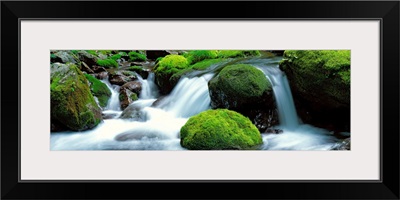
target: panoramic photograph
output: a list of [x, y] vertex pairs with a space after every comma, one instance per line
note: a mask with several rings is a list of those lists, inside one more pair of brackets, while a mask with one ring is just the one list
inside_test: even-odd
[[195, 150], [312, 151], [322, 151], [351, 150], [350, 111], [350, 80], [351, 50], [336, 50], [169, 50], [98, 50], [50, 50], [50, 91], [51, 105], [50, 150], [56, 151], [103, 150], [164, 150], [168, 151]]

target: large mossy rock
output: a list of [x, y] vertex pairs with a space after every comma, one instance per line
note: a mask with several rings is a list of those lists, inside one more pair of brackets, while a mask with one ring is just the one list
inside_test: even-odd
[[237, 149], [239, 150], [256, 149], [263, 143], [260, 133], [250, 120], [237, 112], [225, 109], [218, 109], [216, 110], [208, 110], [200, 113], [190, 118], [180, 131], [181, 145], [186, 148], [192, 150], [230, 150]]
[[73, 64], [65, 64], [55, 63], [51, 65], [51, 84], [50, 88], [51, 92], [51, 120], [56, 121], [74, 131], [80, 131], [92, 128], [99, 124], [102, 119], [101, 110], [97, 104], [92, 94], [91, 94], [87, 79], [86, 79], [84, 74]]
[[305, 123], [309, 123], [326, 129], [341, 131], [350, 131], [350, 50], [285, 50], [284, 57], [280, 64], [280, 68], [286, 73], [291, 87], [297, 110], [301, 118]]
[[170, 79], [174, 74], [179, 72], [182, 70], [186, 69], [189, 65], [189, 63], [185, 57], [180, 55], [167, 55], [167, 56], [161, 59], [155, 67], [155, 76], [156, 83], [159, 87], [162, 94], [166, 94], [170, 93], [175, 85], [177, 84], [177, 80], [172, 81]]
[[96, 78], [91, 75], [87, 74], [85, 74], [86, 77], [90, 84], [90, 89], [92, 93], [95, 97], [97, 97], [99, 104], [102, 108], [105, 108], [111, 96], [111, 92], [107, 86], [107, 85], [102, 82]]
[[227, 66], [221, 70], [219, 74], [209, 81], [209, 90], [211, 101], [211, 108], [224, 108], [236, 111], [250, 118], [260, 131], [265, 131], [267, 128], [277, 124], [278, 120], [276, 112], [276, 106], [273, 95], [271, 84], [262, 71], [250, 65], [244, 64], [236, 64]]

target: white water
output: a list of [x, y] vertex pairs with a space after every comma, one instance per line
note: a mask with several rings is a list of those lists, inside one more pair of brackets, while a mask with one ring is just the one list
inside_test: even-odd
[[[208, 80], [212, 78], [213, 74], [207, 74], [200, 77], [188, 78], [181, 79], [170, 95], [161, 100], [157, 107], [150, 107], [156, 99], [147, 99], [155, 96], [149, 96], [141, 98], [129, 105], [139, 109], [147, 121], [143, 122], [119, 119], [109, 119], [105, 120], [94, 129], [82, 132], [64, 132], [51, 134], [51, 150], [147, 150], [185, 150], [180, 145], [179, 133], [181, 128], [186, 122], [190, 116], [197, 114], [205, 110], [209, 109], [210, 99], [208, 93], [208, 88], [207, 84]], [[147, 80], [150, 86], [153, 80]]]
[[119, 94], [119, 89], [120, 87], [116, 85], [111, 85], [111, 84], [108, 80], [108, 78], [101, 80], [104, 84], [105, 83], [111, 92], [111, 96], [109, 100], [105, 110], [112, 111], [121, 111], [120, 105]]
[[138, 79], [141, 83], [142, 84], [142, 88], [139, 98], [144, 99], [153, 99], [158, 97], [159, 96], [158, 89], [154, 81], [155, 81], [155, 77], [154, 73], [149, 73], [147, 79], [143, 79], [138, 73], [137, 75]]
[[276, 102], [280, 125], [274, 128], [282, 130], [283, 132], [279, 134], [262, 134], [264, 144], [262, 149], [269, 150], [330, 150], [337, 143], [337, 139], [329, 131], [306, 124], [301, 124], [297, 114], [290, 87], [289, 83], [285, 74], [280, 70], [277, 62], [266, 61], [260, 59], [250, 60], [244, 62], [255, 66], [263, 72], [271, 83], [273, 88], [273, 91]]
[[273, 87], [273, 91], [277, 106], [278, 110], [278, 114], [281, 126], [287, 128], [285, 129], [291, 130], [296, 129], [299, 125], [299, 121], [291, 92], [287, 78], [285, 74], [277, 67], [269, 67], [263, 69], [267, 77], [270, 81]]
[[[181, 127], [185, 124], [189, 117], [199, 113], [210, 108], [210, 100], [207, 83], [213, 76], [213, 74], [207, 74], [200, 77], [188, 78], [182, 78], [175, 87], [171, 94], [158, 101], [157, 106], [152, 106], [158, 96], [158, 89], [154, 82], [154, 75], [150, 74], [148, 79], [143, 79], [139, 76], [139, 80], [142, 84], [142, 92], [137, 101], [133, 102], [130, 106], [136, 107], [144, 117], [145, 121], [143, 122], [119, 119], [117, 117], [113, 119], [107, 119], [95, 128], [91, 130], [80, 132], [64, 132], [51, 134], [51, 150], [186, 150], [180, 146], [179, 132]], [[337, 141], [335, 137], [326, 130], [318, 128], [305, 124], [301, 124], [297, 115], [290, 89], [287, 79], [279, 69], [276, 60], [272, 59], [247, 60], [247, 62], [257, 67], [264, 72], [273, 85], [274, 96], [277, 101], [280, 125], [274, 128], [282, 129], [284, 133], [276, 134], [261, 134], [264, 142], [262, 149], [267, 150], [329, 150], [335, 145]], [[112, 96], [106, 110], [102, 113], [121, 113], [118, 95], [118, 87], [112, 86], [107, 80], [103, 80], [112, 91]]]

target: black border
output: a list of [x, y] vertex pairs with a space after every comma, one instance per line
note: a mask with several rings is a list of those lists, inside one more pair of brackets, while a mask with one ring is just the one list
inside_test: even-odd
[[[291, 1], [280, 2], [274, 1], [260, 1], [248, 2], [234, 1], [230, 2], [158, 1], [144, 2], [140, 1], [126, 1], [112, 2], [104, 1], [96, 2], [60, 1], [56, 2], [48, 1], [1, 1], [1, 97], [1, 173], [1, 199], [118, 199], [125, 198], [146, 199], [153, 198], [192, 199], [197, 198], [251, 199], [255, 198], [286, 199], [399, 199], [399, 54], [399, 1], [355, 1], [351, 2], [335, 1]], [[205, 181], [192, 181], [178, 182], [174, 181], [130, 182], [112, 182], [100, 183], [95, 181], [73, 182], [61, 181], [57, 183], [40, 182], [18, 182], [19, 145], [18, 141], [20, 104], [20, 77], [16, 77], [19, 71], [19, 19], [49, 19], [136, 19], [149, 20], [153, 19], [196, 20], [214, 20], [218, 19], [231, 20], [262, 20], [307, 19], [311, 20], [326, 19], [346, 20], [351, 19], [381, 19], [381, 134], [382, 154], [381, 160], [383, 179], [378, 182], [359, 181], [355, 182], [320, 182], [316, 181], [276, 182], [259, 182], [249, 181], [243, 182], [225, 181], [221, 182]], [[148, 192], [146, 188], [156, 191], [161, 191], [164, 187], [171, 192]]]

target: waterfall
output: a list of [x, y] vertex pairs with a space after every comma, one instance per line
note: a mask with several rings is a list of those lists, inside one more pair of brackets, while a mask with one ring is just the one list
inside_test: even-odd
[[208, 88], [208, 82], [215, 74], [210, 73], [204, 75], [200, 77], [196, 77], [190, 78], [186, 77], [182, 77], [169, 96], [162, 100], [158, 107], [168, 112], [173, 113], [177, 117], [182, 117], [186, 118], [192, 116], [210, 108], [210, 100]]
[[112, 86], [110, 82], [109, 83], [108, 78], [101, 80], [104, 84], [105, 83], [111, 92], [111, 96], [106, 107], [106, 110], [119, 111], [121, 110], [120, 106], [119, 93], [119, 86]]
[[266, 70], [270, 73], [265, 74], [270, 81], [273, 87], [273, 91], [277, 106], [280, 123], [281, 126], [292, 130], [299, 126], [299, 121], [290, 88], [286, 75], [276, 67], [277, 68], [273, 68]]
[[143, 79], [139, 74], [136, 74], [140, 83], [142, 84], [142, 88], [141, 92], [139, 96], [140, 99], [153, 99], [158, 97], [159, 96], [158, 89], [155, 83], [155, 77], [154, 73], [149, 73], [147, 79]]
[[[149, 96], [144, 96], [130, 105], [136, 108], [138, 113], [144, 114], [145, 121], [135, 121], [116, 118], [108, 119], [104, 120], [100, 125], [93, 129], [81, 132], [70, 132], [72, 131], [52, 133], [51, 138], [51, 149], [54, 150], [119, 150], [184, 150], [180, 145], [179, 133], [181, 128], [187, 121], [192, 116], [210, 108], [210, 99], [208, 89], [208, 82], [213, 76], [213, 74], [207, 74], [200, 77], [189, 78], [185, 77], [181, 79], [170, 94], [159, 101], [156, 107], [152, 106], [155, 99], [144, 99], [154, 97], [157, 93], [151, 92]], [[149, 75], [148, 80], [140, 80], [145, 91], [149, 88], [153, 90], [158, 88], [151, 86], [153, 78]], [[107, 80], [102, 80], [115, 93], [118, 101], [118, 94], [111, 86]], [[111, 109], [114, 102], [112, 97], [109, 102], [109, 109]], [[107, 110], [103, 112], [116, 112]]]

